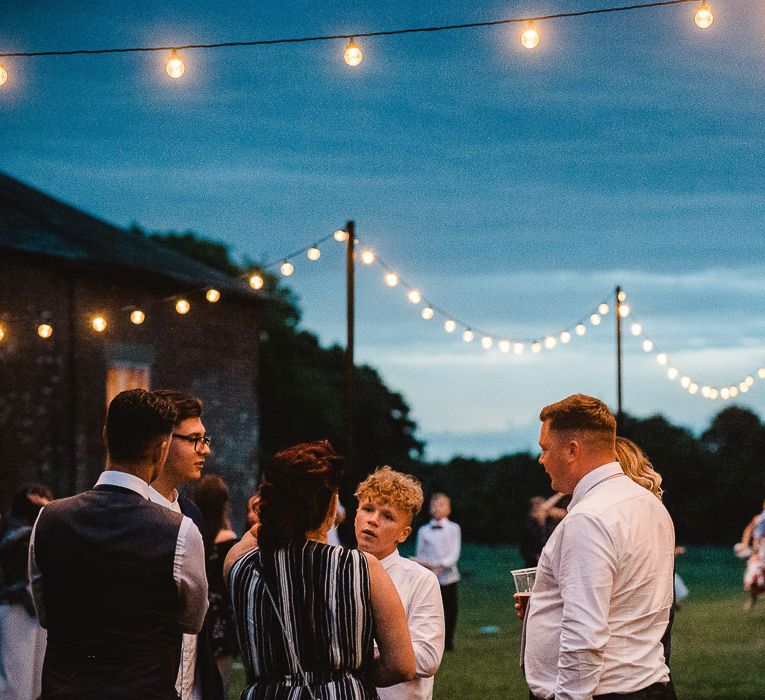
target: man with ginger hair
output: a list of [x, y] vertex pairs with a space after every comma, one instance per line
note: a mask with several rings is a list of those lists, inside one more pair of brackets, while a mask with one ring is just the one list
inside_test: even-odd
[[535, 583], [525, 613], [522, 656], [531, 698], [563, 700], [668, 699], [673, 696], [662, 640], [669, 625], [673, 594], [674, 529], [670, 517], [660, 500], [626, 476], [615, 457], [616, 421], [604, 402], [578, 393], [541, 410], [540, 462], [551, 478], [553, 490], [572, 496], [567, 515], [553, 533], [540, 556]]
[[375, 471], [360, 484], [355, 493], [359, 503], [354, 525], [359, 549], [378, 558], [392, 580], [404, 606], [416, 659], [416, 676], [413, 680], [386, 688], [377, 688], [380, 700], [431, 700], [433, 692], [433, 678], [440, 665], [444, 649], [444, 615], [438, 580], [433, 573], [418, 563], [400, 556], [397, 546], [406, 540], [412, 531], [412, 520], [422, 507], [423, 495], [420, 483], [414, 477], [397, 472], [386, 466]]

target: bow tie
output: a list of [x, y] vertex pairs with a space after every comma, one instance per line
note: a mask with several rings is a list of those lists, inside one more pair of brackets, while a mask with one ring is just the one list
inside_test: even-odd
[[443, 526], [439, 524], [435, 524], [430, 527], [433, 529], [443, 529]]

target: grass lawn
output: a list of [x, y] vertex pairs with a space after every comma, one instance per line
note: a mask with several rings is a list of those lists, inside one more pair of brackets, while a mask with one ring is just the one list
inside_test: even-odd
[[[765, 599], [750, 613], [743, 613], [744, 595], [740, 588], [744, 562], [734, 559], [730, 548], [689, 548], [687, 554], [678, 558], [677, 569], [691, 590], [690, 597], [677, 614], [673, 634], [672, 670], [680, 700], [765, 700]], [[460, 591], [460, 613], [454, 652], [447, 654], [436, 677], [434, 700], [526, 699], [529, 695], [518, 663], [520, 624], [514, 615], [510, 571], [523, 565], [514, 547], [465, 545], [460, 563], [463, 580]], [[236, 675], [240, 689], [244, 674], [239, 671]], [[239, 697], [236, 691], [230, 697]]]

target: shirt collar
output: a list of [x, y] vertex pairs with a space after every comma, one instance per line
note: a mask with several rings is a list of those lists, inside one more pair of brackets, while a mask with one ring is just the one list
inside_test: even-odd
[[446, 524], [450, 522], [448, 517], [446, 517], [439, 520], [432, 518], [429, 523], [430, 526], [436, 525], [442, 527], [446, 526]]
[[178, 500], [178, 492], [174, 488], [173, 494], [173, 498], [169, 500], [162, 494], [153, 487], [149, 485], [148, 493], [149, 495], [147, 497], [154, 502], [164, 505], [169, 508]]
[[380, 560], [380, 562], [385, 570], [387, 571], [398, 562], [401, 558], [397, 548], [393, 552], [384, 558]]
[[571, 500], [567, 508], [569, 512], [577, 503], [583, 499], [586, 493], [605, 480], [624, 474], [621, 466], [618, 462], [614, 461], [601, 466], [594, 469], [583, 477], [578, 483], [574, 489]]
[[128, 489], [137, 493], [148, 500], [149, 496], [149, 485], [142, 479], [132, 474], [125, 472], [114, 470], [103, 471], [99, 478], [95, 486], [104, 485], [115, 486]]

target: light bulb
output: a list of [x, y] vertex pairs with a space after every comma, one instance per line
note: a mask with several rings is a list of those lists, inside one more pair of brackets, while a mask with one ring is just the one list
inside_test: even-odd
[[693, 395], [694, 395], [698, 392], [699, 388], [697, 383], [692, 382], [688, 388], [689, 393]]
[[713, 400], [718, 398], [719, 394], [720, 393], [718, 389], [714, 388], [711, 388], [709, 392], [708, 398], [712, 399]]
[[557, 343], [557, 339], [552, 336], [547, 336], [544, 340], [544, 344], [547, 349], [551, 349], [555, 347]]
[[348, 233], [342, 229], [338, 229], [333, 233], [333, 237], [335, 241], [340, 242], [345, 242], [348, 238]]
[[3, 85], [7, 82], [8, 76], [7, 70], [5, 68], [1, 63], [0, 65], [0, 86]]
[[619, 302], [623, 302], [626, 301], [627, 295], [625, 291], [621, 290], [618, 293], [617, 298]]
[[642, 342], [642, 347], [645, 352], [651, 352], [654, 348], [654, 344], [652, 340], [647, 339]]
[[750, 375], [749, 375], [742, 381], [749, 387], [751, 387], [754, 383], [754, 377]]
[[676, 368], [672, 367], [670, 367], [667, 371], [667, 375], [670, 380], [674, 380], [678, 376], [679, 372]]
[[362, 263], [366, 265], [370, 265], [375, 262], [376, 256], [372, 249], [367, 248], [367, 249], [362, 250], [360, 258]]
[[469, 343], [473, 341], [475, 336], [474, 334], [470, 329], [466, 329], [462, 334], [462, 338], [464, 342]]
[[186, 67], [174, 48], [166, 66], [166, 71], [169, 76], [174, 79], [179, 79], [184, 75]]
[[344, 52], [344, 59], [347, 64], [352, 67], [356, 67], [362, 62], [363, 54], [360, 48], [353, 38], [351, 38]]
[[492, 347], [493, 343], [493, 339], [489, 336], [483, 336], [481, 339], [481, 344], [483, 348], [488, 350]]
[[601, 303], [598, 308], [598, 313], [602, 315], [606, 315], [609, 311], [609, 305], [606, 303]]
[[516, 342], [513, 346], [513, 350], [514, 354], [519, 355], [523, 353], [525, 348], [523, 343], [521, 342]]
[[219, 291], [213, 288], [207, 290], [207, 291], [205, 296], [208, 302], [212, 303], [216, 303], [220, 300], [221, 296]]
[[145, 315], [143, 311], [137, 309], [132, 311], [130, 315], [130, 319], [133, 324], [138, 325], [142, 324], [145, 319]]
[[50, 338], [53, 333], [53, 329], [51, 325], [47, 324], [42, 324], [38, 326], [37, 332], [40, 337], [46, 339]]
[[560, 338], [561, 343], [566, 344], [570, 342], [572, 338], [571, 332], [565, 331], [561, 333]]
[[629, 305], [625, 304], [620, 304], [619, 309], [619, 315], [623, 318], [625, 318], [629, 316], [631, 312], [631, 309]]
[[594, 326], [598, 326], [601, 322], [601, 316], [597, 313], [593, 313], [590, 317], [590, 323]]
[[307, 250], [306, 255], [309, 260], [315, 261], [319, 260], [321, 256], [321, 252], [319, 248], [315, 246], [313, 246]]
[[498, 344], [499, 350], [503, 353], [508, 353], [511, 348], [511, 342], [505, 339], [501, 339]]
[[746, 393], [748, 392], [750, 387], [744, 382], [739, 383], [739, 388], [741, 392], [742, 393]]
[[407, 298], [410, 303], [414, 304], [418, 304], [422, 299], [421, 293], [416, 289], [411, 289], [407, 294]]
[[534, 341], [536, 342], [533, 342], [531, 348], [533, 353], [537, 354], [541, 352], [542, 346], [538, 341]]
[[91, 325], [94, 330], [99, 333], [104, 332], [107, 326], [107, 322], [105, 318], [101, 316], [95, 316], [91, 321]]
[[258, 290], [262, 289], [264, 285], [264, 279], [261, 274], [257, 273], [250, 276], [249, 280], [249, 284], [253, 289]]
[[385, 281], [386, 285], [390, 287], [394, 287], [398, 285], [399, 281], [398, 275], [394, 272], [388, 272], [385, 276]]
[[680, 381], [681, 386], [686, 389], [691, 385], [691, 379], [687, 376], [683, 376]]
[[659, 353], [656, 358], [658, 363], [663, 366], [667, 364], [668, 362], [668, 356], [664, 353]]
[[720, 390], [720, 394], [721, 398], [726, 400], [731, 397], [730, 396], [730, 392], [729, 388], [725, 387]]
[[637, 336], [641, 335], [643, 328], [642, 330], [642, 325], [639, 323], [633, 323], [631, 326], [631, 332], [633, 336]]
[[528, 49], [533, 49], [537, 47], [540, 41], [540, 37], [539, 34], [535, 28], [533, 22], [529, 22], [526, 28], [521, 35], [521, 42], [524, 47]]
[[182, 315], [187, 314], [190, 310], [190, 304], [186, 299], [180, 299], [176, 302], [175, 306], [176, 312]]
[[712, 25], [714, 18], [710, 8], [706, 1], [704, 0], [695, 15], [695, 24], [702, 29], [707, 29]]
[[701, 393], [703, 397], [708, 398], [711, 391], [709, 386], [705, 385], [701, 387]]
[[759, 368], [757, 372], [759, 378], [764, 379], [765, 379], [765, 368]]
[[729, 393], [731, 398], [735, 398], [738, 395], [739, 391], [738, 387], [734, 386], [730, 386], [732, 387], [729, 387]]
[[280, 271], [283, 276], [288, 277], [294, 273], [295, 269], [293, 264], [289, 260], [285, 260], [280, 267]]
[[431, 320], [434, 316], [434, 310], [431, 306], [427, 306], [422, 309], [421, 313], [421, 317], [425, 320]]
[[586, 324], [580, 323], [575, 327], [575, 331], [578, 336], [582, 336], [586, 334], [587, 330]]
[[448, 333], [452, 333], [456, 330], [457, 326], [456, 322], [452, 319], [447, 319], [444, 324], [444, 330]]

